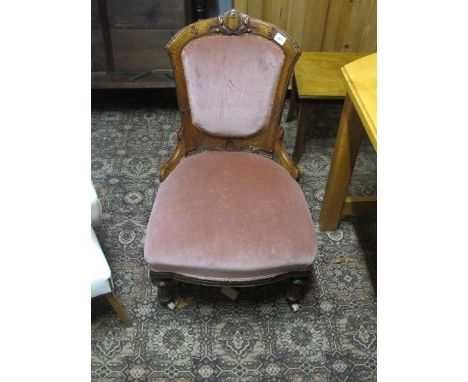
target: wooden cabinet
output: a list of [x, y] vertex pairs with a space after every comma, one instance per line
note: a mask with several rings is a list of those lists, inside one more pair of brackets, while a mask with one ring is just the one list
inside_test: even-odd
[[191, 1], [181, 0], [92, 0], [91, 24], [92, 28], [91, 39], [91, 54], [92, 88], [144, 88], [175, 87], [170, 61], [164, 47], [173, 35], [193, 20]]

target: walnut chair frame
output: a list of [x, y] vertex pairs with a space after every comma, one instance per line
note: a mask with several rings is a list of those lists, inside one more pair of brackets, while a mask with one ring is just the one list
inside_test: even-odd
[[[164, 181], [170, 173], [184, 157], [197, 153], [204, 147], [215, 147], [227, 150], [250, 148], [271, 159], [276, 156], [281, 164], [295, 180], [299, 180], [300, 172], [297, 166], [286, 151], [282, 141], [284, 132], [280, 125], [280, 121], [283, 109], [285, 95], [292, 73], [295, 64], [300, 55], [300, 49], [297, 43], [283, 31], [272, 24], [250, 17], [234, 9], [214, 18], [206, 19], [189, 25], [179, 31], [167, 44], [166, 48], [170, 57], [175, 77], [177, 96], [181, 119], [181, 127], [178, 133], [178, 143], [170, 158], [162, 166], [160, 172], [160, 182]], [[192, 121], [187, 84], [182, 59], [182, 49], [191, 41], [205, 36], [219, 34], [230, 35], [257, 35], [273, 41], [278, 34], [283, 36], [282, 43], [278, 43], [284, 53], [284, 60], [280, 72], [270, 114], [265, 126], [259, 132], [247, 137], [231, 137], [227, 138], [211, 135], [196, 127]], [[289, 302], [297, 302], [306, 291], [310, 283], [311, 271], [290, 272], [265, 279], [248, 282], [244, 281], [240, 282], [231, 281], [227, 282], [209, 281], [184, 276], [174, 273], [150, 271], [151, 282], [158, 287], [158, 298], [161, 303], [165, 304], [173, 300], [174, 280], [209, 286], [247, 287], [262, 284], [266, 284], [288, 279], [289, 281], [286, 296]]]

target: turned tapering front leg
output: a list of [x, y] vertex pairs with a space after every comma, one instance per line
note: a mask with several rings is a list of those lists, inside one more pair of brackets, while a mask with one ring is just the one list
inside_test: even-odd
[[310, 279], [306, 278], [293, 278], [289, 280], [286, 295], [287, 300], [291, 303], [295, 303], [299, 301], [303, 297], [307, 291], [310, 283]]
[[150, 276], [153, 284], [158, 288], [158, 299], [161, 304], [167, 304], [173, 299], [174, 295], [174, 283], [172, 279], [168, 278], [163, 278], [159, 277], [156, 273], [150, 271]]
[[170, 302], [173, 298], [173, 284], [172, 280], [166, 279], [168, 280], [164, 280], [158, 281], [156, 285], [158, 289], [158, 298], [161, 304], [166, 304]]

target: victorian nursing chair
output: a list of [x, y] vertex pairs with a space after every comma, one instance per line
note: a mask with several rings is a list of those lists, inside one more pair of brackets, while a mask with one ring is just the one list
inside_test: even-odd
[[[211, 286], [251, 286], [289, 279], [286, 295], [289, 302], [296, 302], [303, 296], [310, 282], [312, 265], [317, 253], [316, 234], [305, 198], [297, 182], [300, 176], [298, 168], [286, 152], [282, 142], [283, 131], [279, 125], [286, 91], [294, 65], [300, 54], [299, 46], [284, 32], [272, 24], [252, 18], [234, 9], [218, 17], [200, 21], [187, 26], [178, 32], [167, 45], [175, 76], [181, 120], [177, 146], [169, 159], [161, 168], [160, 177], [161, 182], [148, 223], [144, 251], [144, 257], [150, 268], [151, 279], [158, 288], [158, 298], [162, 304], [172, 301], [174, 280]], [[222, 150], [201, 151], [206, 147], [214, 147]], [[241, 150], [247, 148], [253, 149], [257, 153]], [[281, 165], [272, 160], [275, 154]]]

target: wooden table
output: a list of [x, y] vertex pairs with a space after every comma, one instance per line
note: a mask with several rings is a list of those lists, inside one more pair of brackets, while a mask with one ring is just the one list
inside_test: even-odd
[[293, 80], [293, 85], [291, 93], [289, 111], [288, 109], [287, 122], [294, 119], [299, 104], [299, 113], [298, 124], [295, 147], [293, 155], [293, 159], [298, 162], [303, 152], [304, 144], [304, 136], [308, 118], [313, 107], [320, 106], [328, 100], [341, 99], [345, 98], [346, 90], [340, 75], [340, 70], [342, 66], [363, 56], [368, 55], [367, 53], [331, 52], [303, 52], [295, 66]]
[[377, 153], [377, 54], [374, 53], [345, 65], [341, 70], [347, 92], [345, 99], [327, 183], [320, 218], [320, 230], [336, 230], [341, 215], [376, 211], [376, 196], [346, 196], [360, 144], [365, 132]]

